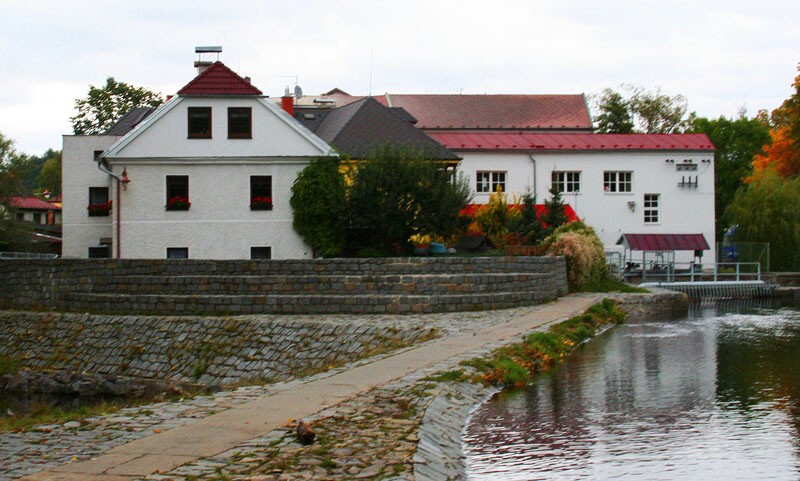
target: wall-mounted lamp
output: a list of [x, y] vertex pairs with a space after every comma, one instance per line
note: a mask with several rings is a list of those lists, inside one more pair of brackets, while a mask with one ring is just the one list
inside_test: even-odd
[[683, 162], [686, 163], [692, 163], [692, 160], [690, 159], [683, 159]]
[[674, 163], [674, 159], [666, 159], [665, 162], [670, 163]]
[[711, 159], [702, 159], [701, 162], [704, 163], [710, 163], [711, 161]]
[[122, 173], [121, 175], [120, 182], [123, 186], [123, 190], [127, 190], [127, 184], [131, 182], [131, 181], [128, 177], [127, 173], [127, 169], [125, 168]]
[[635, 201], [628, 201], [627, 204], [631, 212], [633, 212], [635, 211], [636, 203]]

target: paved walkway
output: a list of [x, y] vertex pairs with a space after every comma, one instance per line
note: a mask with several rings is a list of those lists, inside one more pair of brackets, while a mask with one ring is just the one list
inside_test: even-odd
[[327, 377], [297, 384], [204, 418], [118, 446], [88, 461], [71, 463], [21, 478], [32, 481], [70, 481], [74, 480], [95, 481], [128, 481], [158, 472], [164, 472], [202, 457], [213, 456], [279, 427], [291, 419], [301, 419], [364, 392], [429, 366], [493, 343], [516, 340], [521, 335], [543, 325], [568, 318], [581, 312], [599, 300], [600, 296], [569, 296], [552, 303], [537, 307], [522, 317], [475, 331], [439, 339]]

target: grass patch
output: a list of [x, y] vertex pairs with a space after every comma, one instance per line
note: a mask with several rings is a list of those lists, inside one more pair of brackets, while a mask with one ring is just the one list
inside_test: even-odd
[[464, 370], [453, 370], [449, 371], [438, 372], [430, 376], [423, 378], [422, 381], [441, 382], [456, 382], [461, 381], [466, 379]]
[[607, 299], [589, 308], [585, 313], [553, 326], [546, 331], [535, 332], [525, 337], [522, 342], [503, 347], [497, 350], [487, 359], [477, 358], [461, 362], [461, 364], [475, 369], [478, 374], [473, 378], [489, 385], [501, 385], [507, 387], [521, 387], [527, 384], [536, 373], [553, 367], [560, 362], [578, 345], [594, 336], [599, 328], [606, 324], [617, 324], [623, 322], [627, 315], [612, 301]]
[[37, 404], [31, 407], [28, 413], [0, 417], [0, 433], [7, 432], [22, 432], [27, 431], [36, 426], [41, 425], [60, 424], [72, 421], [80, 421], [87, 418], [99, 415], [113, 413], [126, 406], [120, 404], [108, 401], [104, 401], [97, 404], [89, 406], [84, 406], [71, 410], [64, 410], [60, 408], [55, 408], [45, 403]]
[[0, 376], [8, 374], [12, 374], [18, 372], [20, 366], [20, 362], [18, 358], [8, 354], [0, 352]]

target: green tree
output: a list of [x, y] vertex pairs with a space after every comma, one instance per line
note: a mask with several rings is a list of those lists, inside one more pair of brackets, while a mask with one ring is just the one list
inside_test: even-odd
[[43, 191], [48, 191], [53, 195], [57, 195], [61, 193], [62, 186], [61, 153], [60, 151], [55, 151], [49, 150], [50, 154], [44, 164], [38, 176], [38, 188]]
[[513, 219], [510, 230], [519, 235], [523, 243], [527, 245], [537, 245], [544, 237], [544, 228], [538, 212], [535, 207], [536, 203], [536, 197], [529, 189], [522, 197], [522, 202], [518, 207], [521, 214]]
[[596, 103], [596, 108], [599, 113], [596, 118], [596, 128], [599, 133], [631, 133], [635, 130], [629, 103], [621, 94], [606, 87], [600, 95]]
[[108, 130], [124, 113], [135, 107], [158, 107], [163, 101], [162, 96], [145, 88], [135, 87], [126, 83], [117, 81], [112, 77], [108, 77], [105, 86], [101, 87], [89, 86], [87, 97], [75, 100], [76, 115], [70, 118], [74, 134], [83, 135], [101, 134]]
[[737, 241], [744, 242], [768, 242], [770, 246], [770, 257], [771, 269], [777, 271], [800, 271], [800, 211], [797, 207], [800, 196], [800, 177], [785, 179], [772, 170], [768, 170], [737, 192], [732, 203], [725, 212], [726, 219], [733, 224], [738, 224]]
[[554, 230], [567, 223], [567, 217], [565, 211], [565, 205], [560, 191], [554, 182], [549, 191], [551, 197], [545, 201], [545, 211], [541, 221], [545, 224], [545, 228], [543, 234], [545, 237], [550, 235]]
[[9, 205], [9, 198], [26, 193], [24, 181], [25, 174], [29, 161], [28, 157], [16, 151], [13, 140], [0, 133], [0, 251], [28, 251], [35, 250], [31, 227], [24, 223], [16, 220], [16, 209]]
[[400, 146], [386, 145], [358, 165], [349, 194], [349, 208], [353, 238], [349, 241], [352, 247], [360, 246], [370, 252], [378, 254], [396, 254], [412, 252], [414, 246], [408, 241], [414, 234], [435, 234], [447, 237], [460, 228], [459, 213], [470, 199], [471, 192], [467, 181], [462, 175], [455, 179], [436, 162], [424, 159], [429, 158], [424, 153]]
[[623, 94], [608, 88], [603, 91], [595, 105], [595, 116], [598, 120], [596, 126], [600, 132], [615, 133], [628, 133], [632, 132], [647, 133], [681, 133], [690, 127], [694, 114], [688, 114], [688, 103], [685, 97], [681, 95], [670, 96], [662, 92], [660, 88], [649, 90], [639, 86], [623, 85], [622, 89], [629, 93], [627, 98]]
[[292, 195], [290, 202], [294, 212], [293, 224], [295, 229], [315, 251], [315, 255], [323, 257], [335, 257], [341, 255], [344, 249], [346, 240], [347, 212], [345, 180], [339, 168], [338, 158], [320, 158], [312, 161], [297, 177], [292, 187]]
[[698, 118], [693, 120], [691, 131], [706, 134], [715, 146], [715, 190], [716, 224], [717, 238], [721, 239], [724, 232], [729, 225], [724, 219], [723, 214], [727, 206], [731, 204], [737, 191], [743, 184], [743, 179], [753, 174], [753, 158], [762, 152], [762, 147], [771, 141], [768, 125], [762, 120], [758, 118], [749, 119], [743, 116], [735, 120], [729, 119], [721, 116], [716, 119]]

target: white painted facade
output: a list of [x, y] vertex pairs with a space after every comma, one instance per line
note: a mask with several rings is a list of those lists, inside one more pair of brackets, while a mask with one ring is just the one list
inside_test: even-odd
[[[715, 225], [713, 152], [681, 151], [557, 151], [537, 152], [530, 155], [526, 152], [479, 152], [457, 151], [463, 158], [459, 168], [469, 179], [474, 193], [473, 203], [484, 204], [488, 202], [490, 193], [477, 193], [477, 172], [501, 172], [505, 174], [505, 189], [509, 202], [529, 190], [537, 193], [537, 203], [542, 203], [549, 198], [553, 171], [580, 173], [579, 192], [565, 192], [562, 199], [573, 208], [579, 218], [594, 227], [608, 251], [622, 250], [616, 244], [623, 233], [644, 233], [663, 234], [702, 233], [711, 247], [703, 256], [703, 263], [715, 263]], [[631, 172], [631, 192], [609, 192], [604, 189], [604, 172]], [[658, 222], [645, 221], [645, 194], [658, 194]], [[692, 261], [693, 252], [678, 252], [675, 260], [679, 262]]]
[[62, 257], [87, 258], [90, 247], [100, 247], [102, 241], [112, 239], [112, 216], [88, 216], [89, 187], [103, 187], [111, 189], [112, 178], [98, 169], [94, 153], [104, 151], [121, 138], [117, 136], [95, 135], [90, 136], [74, 135], [64, 135], [63, 140], [62, 167], [62, 214], [63, 224]]
[[[251, 257], [251, 247], [270, 247], [272, 259], [311, 258], [312, 250], [292, 228], [291, 187], [297, 175], [313, 158], [332, 155], [330, 147], [288, 115], [265, 99], [257, 96], [175, 96], [122, 139], [110, 139], [106, 136], [64, 137], [64, 208], [71, 226], [64, 229], [64, 256], [87, 257], [88, 246], [97, 245], [99, 238], [112, 238], [112, 257], [131, 258], [166, 258], [168, 248], [188, 249], [188, 258], [217, 259], [246, 259]], [[86, 193], [92, 181], [111, 186], [110, 197], [115, 203], [111, 217], [89, 217], [86, 211]], [[252, 111], [252, 139], [229, 139], [227, 133], [227, 107], [250, 107]], [[191, 207], [185, 211], [166, 210], [167, 175], [188, 176], [188, 188]], [[187, 107], [210, 107], [212, 111], [212, 136], [206, 139], [187, 138]], [[271, 176], [273, 210], [250, 210], [250, 176]], [[97, 168], [92, 153], [97, 148], [106, 149], [104, 156], [115, 174], [120, 175], [124, 171], [130, 181], [119, 193], [119, 203], [116, 191], [117, 181]], [[75, 171], [67, 176], [67, 169]]]

